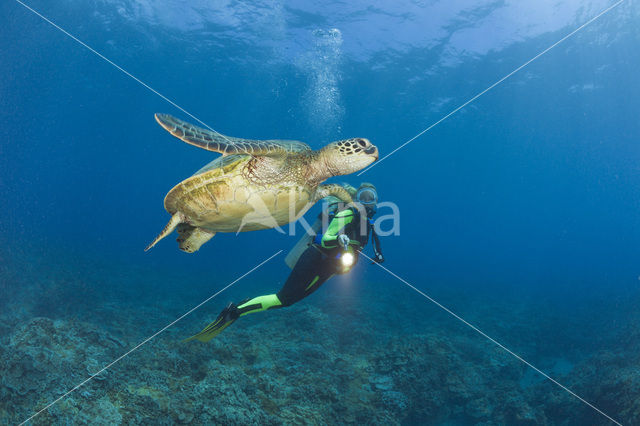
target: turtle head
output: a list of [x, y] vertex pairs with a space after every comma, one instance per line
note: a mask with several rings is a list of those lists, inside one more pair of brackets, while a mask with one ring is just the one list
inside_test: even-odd
[[[333, 142], [323, 148], [318, 152], [321, 160], [321, 168], [324, 168], [325, 176], [323, 180], [331, 176], [351, 174], [366, 167], [378, 159], [378, 148], [367, 139], [363, 138], [352, 138]], [[323, 170], [319, 170], [321, 175]]]

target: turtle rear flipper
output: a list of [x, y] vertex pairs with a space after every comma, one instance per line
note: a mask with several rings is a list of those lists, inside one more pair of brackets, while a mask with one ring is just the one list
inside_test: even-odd
[[166, 130], [174, 136], [189, 144], [211, 151], [218, 152], [224, 155], [237, 154], [262, 155], [281, 155], [291, 153], [298, 153], [310, 151], [310, 147], [302, 142], [296, 141], [274, 140], [254, 140], [225, 136], [219, 133], [196, 126], [167, 114], [155, 114], [156, 121]]
[[192, 253], [196, 251], [205, 243], [215, 235], [215, 232], [210, 231], [184, 223], [178, 225], [177, 229], [179, 236], [177, 240], [180, 249], [188, 253]]
[[162, 239], [168, 235], [180, 224], [186, 221], [186, 217], [182, 213], [178, 212], [172, 216], [170, 220], [161, 232], [144, 250], [145, 252], [149, 250], [154, 246]]

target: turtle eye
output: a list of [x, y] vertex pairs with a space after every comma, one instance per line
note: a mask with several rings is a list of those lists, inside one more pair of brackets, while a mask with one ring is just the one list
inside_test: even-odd
[[367, 144], [365, 140], [363, 139], [357, 139], [357, 142], [360, 147], [365, 148], [367, 147]]

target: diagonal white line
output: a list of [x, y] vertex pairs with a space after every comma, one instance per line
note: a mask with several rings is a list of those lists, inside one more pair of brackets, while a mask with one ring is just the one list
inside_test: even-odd
[[459, 111], [518, 72], [528, 65], [554, 48], [563, 42], [619, 5], [626, 0], [620, 0], [601, 12], [550, 46], [545, 49], [535, 56], [479, 93], [474, 96], [419, 133], [399, 146], [379, 160], [358, 173], [357, 176], [360, 176], [386, 159], [445, 120]]
[[65, 393], [49, 404], [20, 423], [22, 426], [70, 394], [78, 389], [98, 375], [112, 366], [166, 330], [221, 293], [281, 253], [284, 250], [280, 250], [244, 274], [199, 304], [149, 337], [144, 340], [124, 354], [117, 358], [113, 361]]
[[617, 421], [577, 394], [548, 375], [496, 340], [443, 305], [414, 286], [393, 272], [362, 252], [359, 253], [376, 264], [381, 268], [394, 277], [418, 293], [426, 298], [437, 306], [463, 323], [493, 343], [517, 359], [561, 388], [611, 421], [616, 424], [622, 426], [620, 422]]
[[39, 17], [60, 31], [64, 34], [84, 47], [126, 75], [167, 102], [206, 127], [228, 141], [231, 142], [226, 136], [220, 133], [188, 111], [183, 108], [173, 101], [150, 86], [121, 67], [73, 35], [20, 0], [14, 0], [19, 4]]

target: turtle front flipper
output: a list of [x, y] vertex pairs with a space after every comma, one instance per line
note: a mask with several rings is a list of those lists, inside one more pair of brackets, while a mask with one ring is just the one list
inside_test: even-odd
[[201, 246], [212, 238], [215, 234], [215, 232], [209, 231], [202, 228], [193, 226], [185, 223], [182, 223], [178, 225], [177, 229], [179, 236], [177, 240], [180, 249], [188, 253], [192, 253], [198, 250]]
[[155, 114], [156, 121], [166, 130], [174, 136], [189, 144], [196, 146], [209, 151], [219, 152], [224, 155], [237, 154], [262, 155], [281, 155], [294, 152], [300, 152], [311, 151], [307, 144], [297, 141], [263, 140], [251, 140], [226, 136], [216, 132], [195, 126], [191, 124], [167, 114]]
[[318, 201], [323, 198], [330, 196], [333, 196], [337, 198], [341, 201], [348, 204], [354, 202], [351, 196], [344, 186], [337, 184], [322, 184], [318, 186], [314, 199], [314, 202]]

